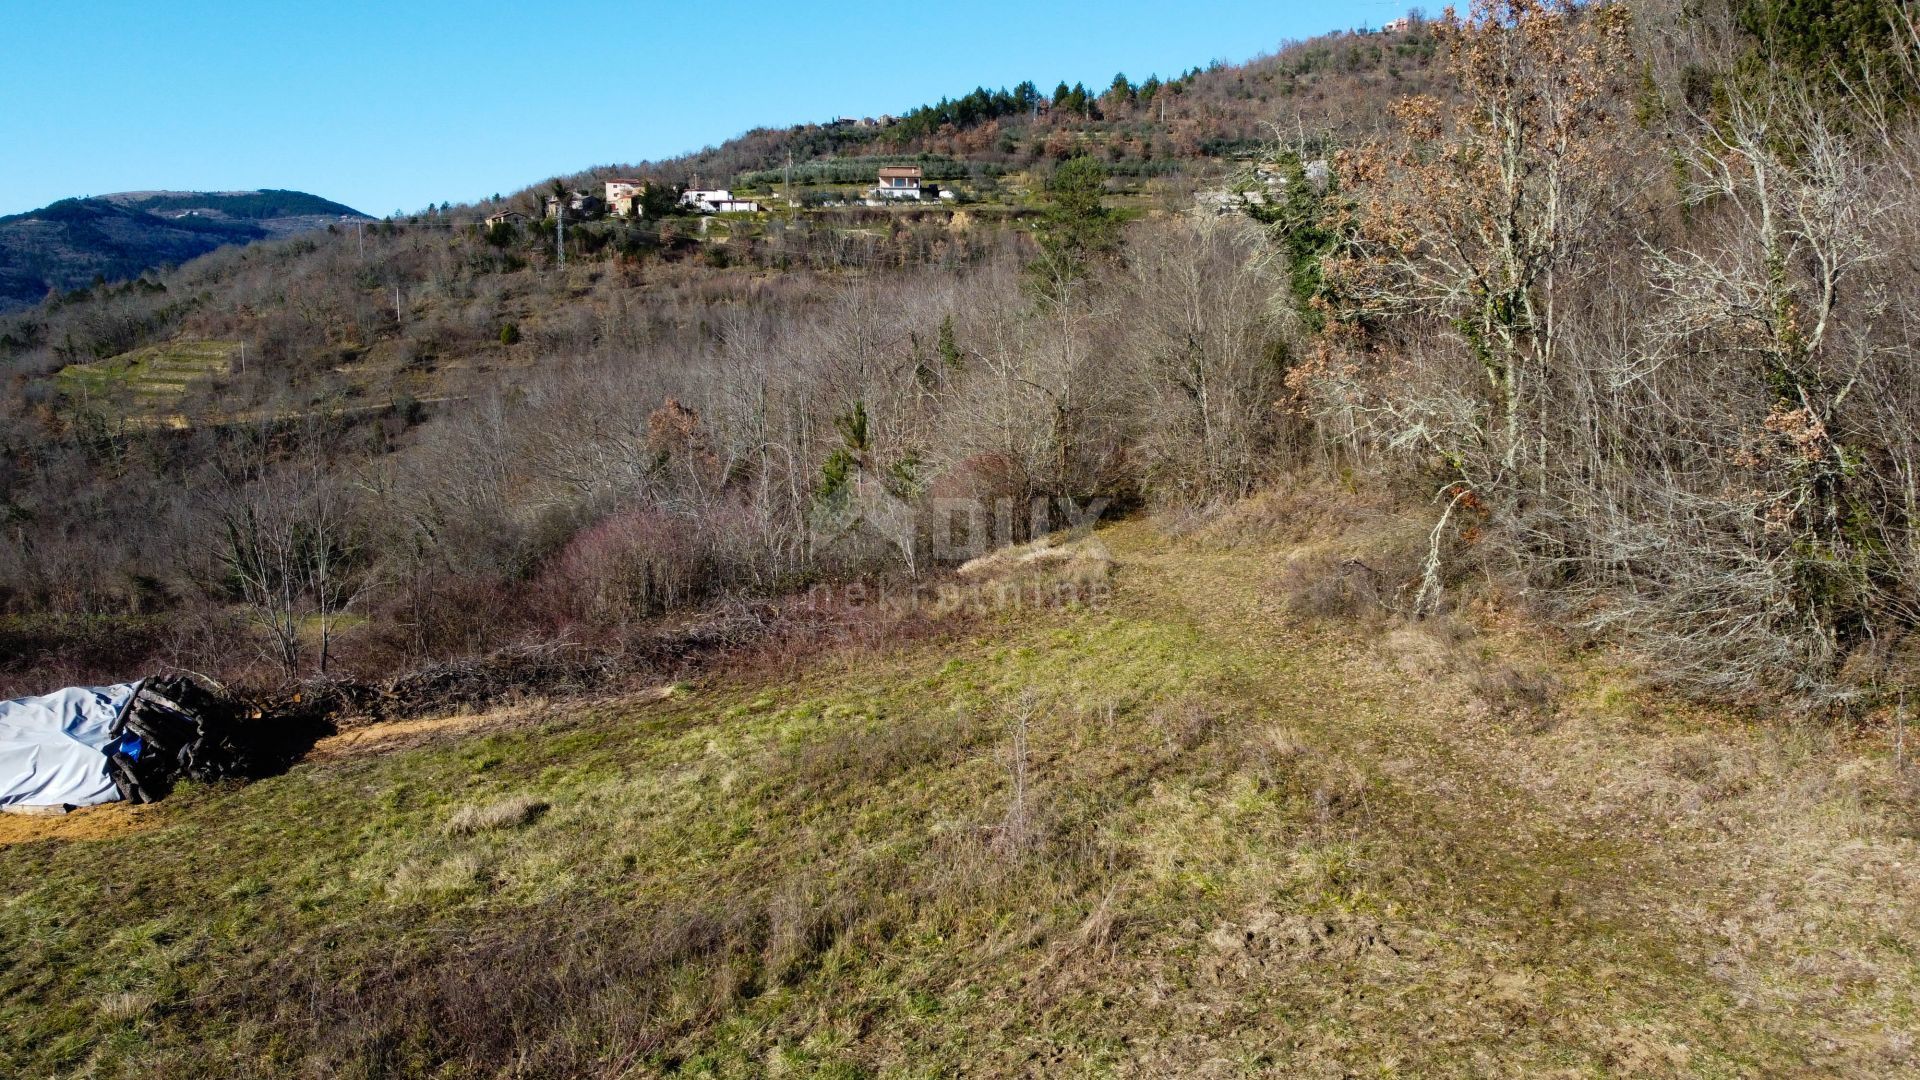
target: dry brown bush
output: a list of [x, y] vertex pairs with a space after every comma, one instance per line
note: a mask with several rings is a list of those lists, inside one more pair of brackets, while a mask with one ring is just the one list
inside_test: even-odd
[[1502, 661], [1477, 664], [1468, 676], [1468, 684], [1476, 700], [1498, 719], [1525, 724], [1544, 725], [1551, 720], [1561, 688], [1558, 678], [1548, 670], [1531, 668]]
[[[1491, 550], [1559, 616], [1624, 642], [1676, 686], [1810, 713], [1870, 706], [1904, 690], [1912, 673], [1855, 659], [1883, 655], [1915, 625], [1915, 400], [1911, 352], [1912, 279], [1896, 258], [1920, 228], [1908, 185], [1920, 143], [1911, 115], [1888, 105], [1910, 94], [1912, 40], [1895, 42], [1887, 68], [1842, 74], [1837, 95], [1792, 78], [1733, 69], [1728, 26], [1655, 6], [1646, 32], [1631, 33], [1624, 9], [1501, 0], [1443, 20], [1438, 31], [1461, 97], [1407, 99], [1392, 129], [1341, 158], [1342, 194], [1323, 222], [1344, 239], [1327, 268], [1321, 345], [1288, 378], [1301, 403], [1354, 454], [1427, 481], [1443, 505], [1418, 606], [1433, 604], [1461, 555]], [[1660, 76], [1635, 99], [1619, 84], [1630, 50], [1645, 46]], [[1692, 72], [1675, 55], [1685, 47], [1699, 50]]]
[[472, 805], [461, 808], [447, 821], [446, 832], [452, 836], [470, 836], [478, 833], [518, 828], [533, 823], [551, 807], [546, 801], [526, 796], [520, 796], [484, 805]]

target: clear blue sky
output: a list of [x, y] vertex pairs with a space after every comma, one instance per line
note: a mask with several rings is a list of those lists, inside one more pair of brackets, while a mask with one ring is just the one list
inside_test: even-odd
[[294, 188], [336, 199], [373, 214], [478, 198], [593, 165], [663, 158], [722, 141], [749, 128], [904, 109], [975, 87], [1079, 80], [1102, 87], [1120, 70], [1136, 79], [1268, 52], [1284, 40], [1385, 21], [1406, 9], [1409, 0], [1189, 0], [1082, 0], [1069, 4], [982, 0], [820, 4], [747, 0], [689, 3], [324, 2], [171, 0], [0, 0], [0, 215], [30, 209], [63, 197], [125, 190]]

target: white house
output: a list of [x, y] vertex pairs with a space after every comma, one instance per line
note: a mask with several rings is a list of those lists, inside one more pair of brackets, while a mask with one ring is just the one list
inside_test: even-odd
[[681, 206], [704, 212], [712, 212], [707, 206], [712, 203], [733, 201], [732, 193], [726, 189], [707, 189], [689, 188], [682, 193], [679, 200]]
[[681, 206], [703, 213], [757, 212], [762, 209], [758, 203], [750, 199], [737, 198], [727, 189], [696, 189], [684, 191], [679, 200]]
[[1383, 33], [1397, 33], [1406, 31], [1411, 28], [1411, 18], [1403, 16], [1384, 23], [1382, 29]]
[[878, 185], [875, 193], [883, 199], [898, 199], [921, 200], [923, 172], [919, 166], [884, 166], [878, 170]]

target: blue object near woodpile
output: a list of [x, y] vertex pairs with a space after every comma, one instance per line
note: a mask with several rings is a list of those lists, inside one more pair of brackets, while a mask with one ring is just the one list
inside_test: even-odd
[[49, 812], [119, 800], [140, 803], [162, 798], [181, 777], [209, 781], [242, 774], [245, 758], [235, 737], [237, 709], [222, 695], [186, 677], [172, 676], [101, 687], [64, 689], [54, 693], [0, 702], [0, 810]]

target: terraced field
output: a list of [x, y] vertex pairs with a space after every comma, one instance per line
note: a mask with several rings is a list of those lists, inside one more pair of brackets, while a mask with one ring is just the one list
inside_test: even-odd
[[194, 384], [228, 372], [242, 349], [240, 342], [211, 340], [184, 340], [142, 348], [99, 361], [68, 366], [57, 374], [57, 384], [70, 403], [76, 407], [112, 408], [137, 421], [184, 426], [185, 420], [178, 412]]

